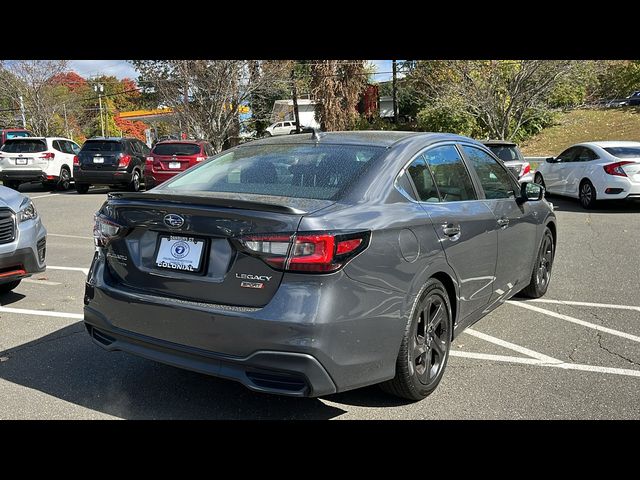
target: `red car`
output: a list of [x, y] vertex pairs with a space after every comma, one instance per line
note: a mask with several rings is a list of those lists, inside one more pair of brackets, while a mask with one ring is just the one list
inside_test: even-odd
[[145, 188], [148, 189], [160, 184], [210, 156], [214, 155], [214, 150], [209, 142], [201, 140], [169, 140], [156, 143], [146, 160], [144, 171]]

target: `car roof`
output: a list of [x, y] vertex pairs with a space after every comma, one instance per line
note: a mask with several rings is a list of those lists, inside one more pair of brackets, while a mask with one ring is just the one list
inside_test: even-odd
[[595, 146], [603, 148], [612, 147], [640, 147], [640, 142], [634, 141], [597, 141], [593, 142], [585, 142], [573, 145], [574, 146]]
[[508, 146], [517, 146], [517, 144], [513, 142], [504, 140], [483, 140], [480, 142], [487, 146], [497, 145]]
[[33, 136], [29, 136], [27, 137], [16, 137], [8, 139], [6, 141], [23, 140], [68, 140], [72, 140], [64, 137], [51, 137]]
[[315, 140], [312, 133], [289, 135], [285, 135], [256, 140], [241, 145], [236, 148], [247, 148], [251, 146], [258, 145], [302, 144], [307, 143], [357, 145], [361, 145], [385, 147], [390, 147], [395, 144], [404, 140], [415, 139], [419, 138], [427, 141], [431, 143], [448, 140], [455, 141], [463, 141], [475, 143], [481, 143], [472, 139], [458, 135], [445, 133], [399, 131], [340, 131], [336, 132], [319, 132], [319, 139]]
[[95, 140], [98, 141], [112, 141], [133, 140], [140, 140], [134, 137], [103, 137], [100, 136], [96, 137], [92, 137], [87, 139], [86, 141], [91, 141]]
[[197, 139], [199, 140], [176, 140], [166, 139], [168, 140], [163, 140], [156, 143], [156, 145], [160, 144], [171, 143], [197, 144], [208, 143], [207, 140]]

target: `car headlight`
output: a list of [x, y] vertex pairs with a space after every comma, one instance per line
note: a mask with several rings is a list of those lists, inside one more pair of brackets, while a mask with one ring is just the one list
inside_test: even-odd
[[35, 207], [31, 200], [29, 201], [26, 206], [19, 211], [18, 217], [20, 222], [31, 220], [37, 218], [37, 212]]

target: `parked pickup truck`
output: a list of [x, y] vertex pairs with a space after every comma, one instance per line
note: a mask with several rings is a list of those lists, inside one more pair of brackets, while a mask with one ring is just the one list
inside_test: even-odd
[[534, 181], [534, 174], [535, 168], [539, 163], [544, 161], [547, 157], [524, 157], [521, 152], [517, 144], [509, 141], [501, 140], [485, 140], [481, 142], [486, 146], [500, 159], [504, 162], [505, 166], [511, 170], [521, 183]]

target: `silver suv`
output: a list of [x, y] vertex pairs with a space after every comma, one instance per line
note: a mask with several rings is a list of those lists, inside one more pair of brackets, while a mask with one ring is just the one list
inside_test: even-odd
[[17, 287], [22, 279], [45, 270], [46, 240], [46, 230], [31, 200], [26, 196], [4, 186], [0, 186], [0, 293], [6, 293]]

